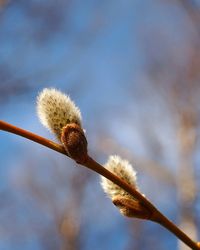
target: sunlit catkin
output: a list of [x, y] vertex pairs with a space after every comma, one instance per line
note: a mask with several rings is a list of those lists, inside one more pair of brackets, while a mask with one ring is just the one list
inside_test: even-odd
[[39, 94], [37, 98], [37, 113], [40, 120], [43, 125], [56, 135], [59, 140], [61, 136], [62, 128], [68, 124], [74, 123], [80, 126], [81, 128], [81, 114], [79, 109], [70, 98], [70, 97], [59, 91], [53, 88], [45, 88]]
[[[127, 160], [125, 160], [116, 155], [112, 156], [110, 156], [106, 164], [104, 165], [106, 169], [107, 169], [122, 179], [126, 182], [131, 185], [137, 189], [136, 178], [136, 173], [135, 171]], [[101, 184], [103, 189], [108, 196], [112, 199], [116, 197], [116, 196], [120, 196], [132, 198], [135, 198], [133, 197], [120, 187], [104, 177], [101, 177]]]

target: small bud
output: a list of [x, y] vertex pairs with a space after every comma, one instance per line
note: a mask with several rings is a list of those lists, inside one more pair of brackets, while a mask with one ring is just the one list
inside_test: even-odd
[[[145, 219], [149, 219], [150, 217], [150, 212], [143, 206], [141, 204], [139, 200], [114, 183], [106, 178], [105, 177], [101, 177], [101, 183], [102, 187], [107, 194], [109, 195], [112, 200], [113, 204], [118, 207], [121, 213], [125, 216]], [[118, 156], [110, 156], [107, 163], [105, 164], [105, 168], [112, 172], [112, 173], [116, 175], [137, 190], [138, 190], [137, 184], [136, 181], [136, 173], [135, 171], [129, 163], [129, 162], [123, 159]]]
[[116, 196], [116, 197], [112, 199], [113, 204], [118, 207], [120, 211], [124, 216], [137, 218], [144, 219], [148, 219], [151, 217], [151, 213], [150, 212], [146, 207], [142, 206], [142, 204], [138, 201], [133, 199], [127, 198], [122, 197], [124, 196]]
[[[118, 156], [110, 156], [107, 163], [105, 164], [105, 168], [107, 169], [122, 179], [126, 182], [131, 185], [137, 189], [136, 177], [136, 173], [135, 171], [129, 163], [128, 161], [124, 160]], [[104, 190], [111, 198], [112, 199], [117, 196], [129, 197], [133, 199], [135, 198], [132, 196], [120, 187], [104, 177], [101, 177], [101, 183], [102, 187]]]
[[84, 163], [86, 160], [88, 155], [87, 154], [87, 141], [84, 133], [81, 127], [78, 125], [74, 123], [70, 124], [69, 124], [62, 128], [61, 138], [61, 142], [62, 142], [65, 149], [69, 156], [73, 159], [78, 163]]
[[37, 110], [38, 116], [42, 124], [55, 134], [60, 141], [60, 139], [62, 128], [68, 124], [72, 123], [76, 123], [77, 124], [81, 127], [81, 115], [80, 110], [76, 107], [74, 103], [70, 98], [70, 97], [55, 89], [51, 88], [46, 88], [38, 95], [37, 100]]

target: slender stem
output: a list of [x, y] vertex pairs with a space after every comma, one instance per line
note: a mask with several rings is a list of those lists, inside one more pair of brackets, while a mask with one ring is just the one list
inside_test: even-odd
[[[147, 208], [151, 211], [151, 216], [149, 219], [158, 223], [163, 226], [175, 235], [182, 241], [192, 249], [196, 250], [200, 249], [200, 245], [191, 239], [174, 224], [159, 211], [157, 209], [153, 204], [149, 201], [139, 192], [131, 186], [117, 176], [113, 174], [98, 163], [89, 156], [87, 160], [84, 164], [84, 166], [96, 172], [110, 180], [122, 188], [130, 194], [136, 198]], [[63, 147], [63, 146], [47, 139], [30, 132], [22, 129], [0, 120], [0, 130], [2, 130], [19, 135], [33, 141], [52, 149], [67, 156], [68, 156]]]
[[196, 242], [194, 241], [180, 229], [171, 221], [159, 211], [158, 210], [155, 216], [154, 221], [158, 223], [164, 227], [169, 231], [175, 235], [183, 242], [192, 249], [197, 250], [199, 250], [200, 249], [200, 245], [199, 242]]
[[3, 130], [14, 134], [19, 135], [33, 141], [49, 148], [53, 149], [53, 150], [66, 155], [68, 154], [66, 152], [62, 145], [59, 144], [47, 139], [36, 134], [32, 133], [28, 131], [15, 126], [5, 122], [1, 120], [0, 121], [0, 130]]

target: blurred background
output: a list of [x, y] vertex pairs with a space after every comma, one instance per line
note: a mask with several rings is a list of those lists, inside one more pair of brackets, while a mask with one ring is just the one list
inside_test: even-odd
[[[134, 0], [102, 1], [94, 0], [42, 0], [0, 0], [0, 119], [51, 139], [56, 140], [38, 121], [35, 105], [37, 93], [45, 87], [55, 87], [69, 94], [82, 111], [83, 123], [87, 133], [90, 154], [103, 165], [110, 154], [118, 154], [130, 161], [138, 172], [138, 183], [142, 192], [166, 215], [178, 225], [195, 240], [200, 239], [200, 199], [199, 194], [200, 184], [200, 144], [199, 140], [200, 102], [200, 0], [150, 0], [146, 1]], [[128, 219], [122, 216], [102, 191], [97, 174], [78, 166], [69, 159], [47, 148], [12, 134], [0, 131], [0, 249], [5, 250], [52, 250], [58, 249], [65, 250], [147, 250], [189, 249], [183, 245], [170, 233], [156, 224], [136, 219]]]

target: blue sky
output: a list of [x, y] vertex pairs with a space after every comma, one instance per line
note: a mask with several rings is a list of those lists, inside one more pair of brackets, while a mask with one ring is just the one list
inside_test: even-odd
[[[90, 142], [91, 151], [102, 162], [106, 160], [107, 156], [105, 152], [99, 152], [95, 147], [102, 137], [107, 135], [125, 148], [141, 157], [148, 157], [165, 165], [175, 174], [177, 159], [176, 145], [174, 139], [173, 121], [169, 115], [169, 108], [166, 103], [167, 96], [161, 95], [154, 86], [148, 70], [155, 65], [160, 67], [161, 79], [167, 86], [176, 74], [177, 67], [181, 73], [185, 66], [185, 58], [190, 50], [188, 44], [192, 38], [194, 31], [186, 14], [177, 3], [150, 0], [146, 1], [132, 0], [104, 1], [91, 0], [85, 1], [53, 1], [22, 1], [11, 1], [0, 10], [0, 98], [1, 106], [0, 115], [1, 119], [49, 138], [54, 139], [39, 123], [36, 114], [35, 106], [37, 93], [45, 87], [55, 87], [69, 94], [81, 109], [84, 123]], [[51, 174], [54, 170], [53, 163], [49, 164], [49, 161], [55, 162], [62, 173], [66, 160], [69, 165], [69, 173], [73, 172], [73, 163], [54, 153], [22, 138], [1, 132], [0, 159], [0, 167], [1, 193], [11, 200], [6, 204], [6, 210], [0, 209], [0, 213], [4, 223], [0, 227], [0, 248], [5, 250], [14, 249], [46, 249], [34, 226], [26, 232], [29, 222], [35, 219], [45, 236], [48, 227], [52, 228], [51, 236], [53, 240], [54, 249], [59, 247], [61, 243], [57, 229], [55, 225], [53, 213], [45, 217], [45, 212], [30, 193], [26, 192], [23, 180], [30, 177], [26, 172], [26, 168], [34, 168], [33, 174], [33, 181], [37, 186], [38, 177], [53, 181]], [[103, 203], [98, 206], [106, 207], [106, 211], [95, 206], [87, 212], [87, 203], [81, 210], [82, 249], [108, 249], [125, 250], [135, 234], [130, 234], [128, 220], [121, 217], [100, 189], [98, 177], [96, 175], [87, 188], [89, 198], [95, 200], [93, 189]], [[176, 196], [173, 187], [162, 186], [144, 174], [139, 173], [140, 181], [146, 194], [172, 219], [177, 220], [177, 209]], [[160, 249], [176, 249], [177, 241], [171, 234], [152, 223], [147, 222], [140, 225], [142, 229], [142, 236], [149, 234], [142, 249], [148, 249], [150, 243], [156, 243]], [[144, 137], [144, 130], [150, 133], [149, 140], [155, 136], [162, 147], [159, 156], [149, 148]], [[62, 204], [65, 200], [66, 187], [55, 186], [54, 200], [58, 200], [58, 193], [62, 193]], [[21, 231], [18, 236], [16, 231], [9, 227], [13, 219], [8, 217], [16, 213], [16, 225], [20, 225]], [[49, 186], [45, 184], [45, 188], [49, 190]], [[111, 149], [111, 153], [118, 153]], [[48, 164], [52, 167], [48, 171]], [[29, 158], [32, 162], [29, 166]], [[132, 242], [140, 240], [136, 238]]]

